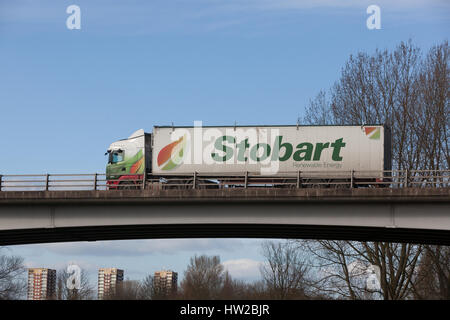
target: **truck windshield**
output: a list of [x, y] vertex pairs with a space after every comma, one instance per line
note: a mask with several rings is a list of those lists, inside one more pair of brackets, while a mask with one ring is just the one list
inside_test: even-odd
[[120, 162], [124, 160], [124, 152], [122, 150], [118, 150], [116, 151], [111, 151], [109, 154], [109, 163], [115, 163]]

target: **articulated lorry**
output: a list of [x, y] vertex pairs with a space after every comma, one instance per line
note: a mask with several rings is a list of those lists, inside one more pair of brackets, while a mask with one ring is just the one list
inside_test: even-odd
[[354, 172], [351, 179], [363, 179], [368, 182], [379, 182], [385, 179], [386, 171], [391, 170], [391, 137], [389, 127], [382, 125], [342, 125], [306, 126], [300, 125], [272, 126], [155, 126], [150, 134], [141, 129], [133, 133], [129, 138], [117, 141], [111, 144], [107, 151], [109, 157], [106, 173], [109, 188], [134, 188], [136, 181], [145, 181], [149, 179], [162, 183], [170, 181], [190, 181], [195, 175], [216, 177], [208, 179], [209, 188], [227, 181], [233, 181], [229, 177], [242, 177], [249, 173], [255, 176], [267, 177], [260, 182], [267, 183], [271, 177], [293, 177], [298, 176], [309, 181], [347, 181], [350, 172]]

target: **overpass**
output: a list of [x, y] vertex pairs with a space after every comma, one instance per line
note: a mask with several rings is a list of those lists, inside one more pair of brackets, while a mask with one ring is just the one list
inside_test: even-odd
[[450, 245], [450, 187], [415, 188], [317, 188], [243, 188], [166, 190], [162, 189], [108, 190], [34, 191], [10, 191], [0, 192], [0, 245], [28, 244], [33, 243], [155, 238], [190, 238], [194, 237], [213, 238], [287, 238], [406, 242]]

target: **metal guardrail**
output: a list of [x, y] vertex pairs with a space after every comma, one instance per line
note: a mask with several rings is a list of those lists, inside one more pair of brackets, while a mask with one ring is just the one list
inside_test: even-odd
[[[450, 187], [450, 170], [390, 170], [388, 171], [299, 171], [295, 174], [281, 172], [276, 175], [263, 175], [254, 172], [234, 173], [194, 173], [182, 176], [163, 176], [127, 175], [128, 180], [116, 179], [106, 179], [106, 174], [47, 174], [15, 175], [0, 175], [0, 191], [45, 191], [68, 190], [100, 190], [123, 189], [211, 189], [234, 188], [359, 188], [363, 187], [396, 188]], [[114, 185], [115, 181], [119, 185]]]

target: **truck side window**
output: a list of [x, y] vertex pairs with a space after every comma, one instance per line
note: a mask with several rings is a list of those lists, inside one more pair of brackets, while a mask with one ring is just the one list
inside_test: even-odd
[[112, 151], [112, 156], [111, 163], [115, 163], [120, 162], [124, 160], [124, 152], [122, 151], [114, 151], [113, 153]]

